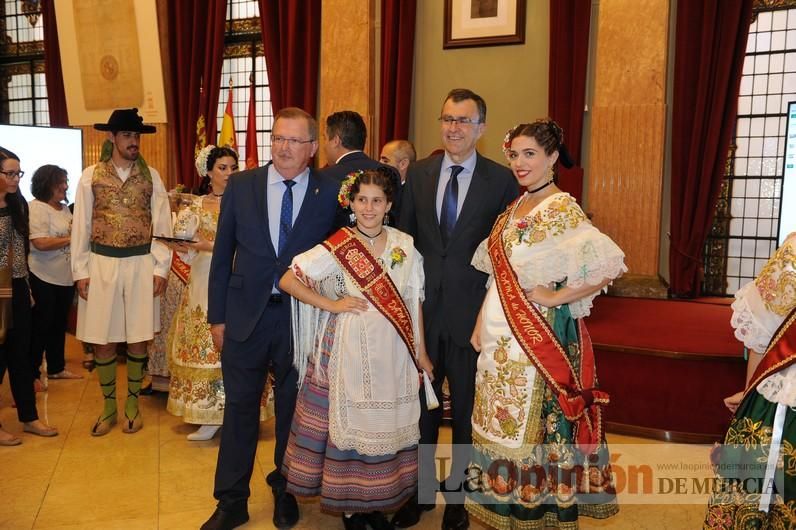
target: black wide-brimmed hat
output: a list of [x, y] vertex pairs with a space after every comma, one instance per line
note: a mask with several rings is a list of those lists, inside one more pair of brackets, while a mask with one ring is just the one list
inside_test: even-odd
[[109, 119], [107, 124], [94, 124], [94, 128], [101, 131], [126, 131], [142, 133], [143, 134], [154, 133], [157, 129], [153, 126], [143, 124], [143, 118], [139, 116], [137, 107], [129, 109], [118, 109], [113, 111]]

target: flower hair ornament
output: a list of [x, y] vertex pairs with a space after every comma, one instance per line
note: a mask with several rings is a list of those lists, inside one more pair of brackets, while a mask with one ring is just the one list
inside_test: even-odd
[[362, 170], [358, 170], [347, 175], [346, 179], [343, 180], [338, 194], [338, 203], [344, 208], [350, 207], [350, 193], [353, 185], [364, 172]]
[[197, 155], [195, 162], [195, 166], [200, 177], [206, 177], [208, 173], [207, 163], [209, 155], [217, 146], [210, 144], [201, 149]]
[[503, 141], [502, 146], [502, 150], [503, 154], [507, 157], [510, 149], [512, 137], [511, 139], [512, 134], [523, 124], [517, 124], [508, 130], [505, 135]]

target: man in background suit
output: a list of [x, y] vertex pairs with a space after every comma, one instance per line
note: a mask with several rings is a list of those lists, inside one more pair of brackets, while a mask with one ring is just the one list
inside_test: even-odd
[[[367, 128], [361, 115], [354, 111], [344, 110], [329, 115], [326, 119], [325, 141], [324, 148], [329, 166], [321, 170], [321, 174], [337, 181], [340, 185], [348, 174], [359, 170], [376, 169], [384, 165], [364, 153], [367, 135]], [[396, 212], [400, 211], [400, 193], [401, 189], [399, 176], [396, 172], [393, 179], [393, 184], [395, 191], [390, 216], [390, 224], [394, 227], [397, 223]], [[339, 207], [335, 226], [340, 227], [350, 225], [350, 211]]]
[[416, 162], [416, 151], [412, 143], [406, 140], [393, 140], [383, 146], [380, 156], [380, 162], [395, 168], [398, 172], [400, 177], [401, 187], [405, 186], [409, 164]]
[[[434, 365], [434, 387], [438, 400], [442, 402], [441, 385], [446, 376], [450, 386], [454, 451], [447, 488], [459, 491], [447, 494], [442, 529], [463, 529], [469, 526], [462, 487], [469, 461], [472, 432], [471, 427], [477, 356], [469, 341], [485, 295], [487, 276], [470, 265], [476, 247], [488, 236], [497, 217], [518, 194], [518, 187], [509, 169], [476, 153], [476, 143], [485, 130], [486, 105], [481, 97], [467, 89], [453, 89], [445, 98], [440, 117], [442, 142], [445, 152], [421, 160], [409, 167], [400, 220], [400, 229], [413, 236], [416, 248], [424, 258], [425, 282], [425, 298], [423, 309], [427, 350]], [[437, 443], [442, 407], [429, 412], [421, 397], [420, 443], [424, 444], [419, 465], [420, 502], [432, 503], [436, 482], [432, 447]], [[396, 513], [392, 523], [399, 527], [410, 527], [418, 522], [422, 511], [434, 509], [434, 504], [420, 504], [414, 497]]]
[[215, 480], [214, 496], [219, 502], [215, 512], [202, 528], [206, 530], [231, 529], [248, 521], [247, 503], [259, 431], [259, 407], [268, 368], [274, 369], [275, 425], [274, 469], [266, 478], [274, 494], [273, 524], [278, 528], [288, 528], [298, 521], [299, 514], [295, 498], [285, 491], [286, 483], [281, 470], [297, 396], [297, 373], [292, 364], [290, 298], [275, 287], [294, 257], [320, 242], [332, 231], [339, 185], [314, 173], [307, 165], [318, 148], [316, 121], [299, 108], [286, 108], [277, 113], [272, 132], [272, 162], [263, 167], [238, 173], [231, 177], [223, 196], [209, 278], [208, 317], [215, 346], [220, 351], [226, 402]]

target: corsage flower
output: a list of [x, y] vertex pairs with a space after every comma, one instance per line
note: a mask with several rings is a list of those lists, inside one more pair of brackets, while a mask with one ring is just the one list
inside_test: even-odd
[[399, 247], [394, 247], [391, 251], [391, 262], [390, 266], [392, 270], [396, 265], [400, 265], [404, 262], [406, 257], [406, 253]]

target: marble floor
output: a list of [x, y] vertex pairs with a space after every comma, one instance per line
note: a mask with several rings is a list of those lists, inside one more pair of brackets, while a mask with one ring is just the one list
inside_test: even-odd
[[[50, 380], [48, 391], [37, 395], [40, 416], [59, 429], [60, 435], [54, 438], [43, 438], [24, 433], [13, 409], [8, 382], [0, 386], [0, 419], [5, 429], [21, 437], [24, 444], [0, 449], [0, 529], [56, 528], [97, 529], [197, 529], [215, 508], [212, 493], [218, 441], [188, 442], [185, 437], [193, 428], [165, 411], [166, 395], [158, 393], [143, 398], [144, 429], [133, 435], [123, 434], [118, 426], [107, 436], [94, 438], [88, 434], [101, 408], [101, 397], [95, 373], [88, 374], [80, 368], [81, 348], [69, 335], [67, 360], [70, 371], [88, 375], [83, 380]], [[678, 505], [623, 504], [618, 515], [608, 520], [598, 521], [583, 519], [580, 528], [653, 529], [687, 529], [700, 527], [705, 510], [704, 504], [693, 503]], [[273, 421], [262, 423], [256, 465], [251, 483], [252, 495], [249, 506], [250, 522], [242, 528], [272, 528], [272, 496], [263, 479], [272, 467], [273, 425]], [[344, 528], [339, 519], [320, 512], [317, 502], [300, 502], [301, 518], [298, 529]], [[439, 508], [425, 515], [417, 528], [439, 529], [443, 510]], [[643, 440], [609, 435], [609, 444], [649, 444]], [[120, 366], [119, 380], [124, 381], [124, 368]], [[126, 395], [122, 385], [117, 395]], [[482, 528], [474, 522], [470, 528]], [[449, 439], [449, 431], [442, 434]]]

